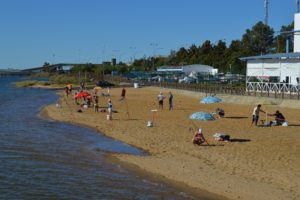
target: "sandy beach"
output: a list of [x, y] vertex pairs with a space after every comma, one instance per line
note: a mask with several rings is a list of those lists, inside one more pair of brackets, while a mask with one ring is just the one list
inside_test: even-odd
[[[67, 97], [62, 93], [59, 101], [60, 107], [49, 105], [41, 111], [52, 119], [91, 127], [104, 134], [149, 152], [149, 156], [138, 156], [119, 154], [112, 154], [116, 159], [134, 166], [141, 170], [153, 173], [172, 181], [203, 190], [229, 199], [260, 200], [292, 200], [300, 199], [300, 107], [298, 102], [280, 102], [281, 106], [272, 104], [279, 104], [270, 100], [246, 97], [220, 96], [225, 101], [217, 104], [201, 104], [200, 100], [203, 94], [190, 92], [148, 87], [143, 88], [127, 88], [126, 99], [123, 103], [119, 101], [122, 88], [114, 88], [110, 90], [113, 109], [118, 113], [113, 113], [112, 120], [106, 120], [107, 113], [96, 113], [93, 108], [83, 109], [82, 113], [76, 112], [78, 108], [71, 96]], [[258, 103], [262, 103], [262, 109], [272, 114], [279, 109], [290, 123], [288, 127], [277, 126], [273, 127], [250, 127], [253, 109]], [[218, 107], [223, 108], [226, 113], [225, 117], [214, 121], [197, 121], [188, 119], [191, 114], [198, 111], [212, 112]], [[158, 108], [157, 96], [161, 90], [166, 97], [168, 92], [172, 90], [174, 97], [174, 110], [169, 111], [167, 100], [165, 100], [164, 110], [150, 111]], [[194, 146], [191, 141], [194, 133], [191, 129], [202, 128], [205, 136], [210, 146]], [[212, 136], [216, 133], [224, 133], [230, 135], [232, 142], [225, 142], [215, 141]], [[107, 107], [108, 97], [100, 97], [100, 107]], [[154, 119], [154, 126], [150, 128], [146, 126], [148, 121]], [[292, 105], [288, 109], [287, 104]], [[261, 119], [266, 118], [262, 114]], [[273, 116], [268, 119], [273, 120]]]

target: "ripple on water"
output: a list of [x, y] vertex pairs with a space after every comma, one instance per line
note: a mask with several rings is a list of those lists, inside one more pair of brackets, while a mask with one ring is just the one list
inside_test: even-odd
[[146, 154], [141, 150], [115, 140], [96, 133], [91, 129], [76, 126], [42, 119], [38, 117], [40, 107], [57, 101], [57, 97], [55, 91], [36, 89], [15, 88], [9, 83], [18, 80], [18, 78], [0, 78], [0, 93], [5, 94], [2, 98], [0, 117], [0, 157], [1, 161], [0, 168], [0, 199], [131, 199], [175, 199], [192, 199], [194, 197], [182, 192], [178, 189], [156, 181], [144, 178], [137, 175], [118, 164], [108, 161], [104, 155], [106, 151], [142, 155]]

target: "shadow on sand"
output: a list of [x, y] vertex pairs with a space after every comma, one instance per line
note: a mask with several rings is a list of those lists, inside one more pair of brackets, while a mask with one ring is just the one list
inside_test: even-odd
[[229, 140], [231, 141], [229, 142], [249, 142], [252, 140], [248, 139], [244, 139], [234, 138]]
[[234, 119], [245, 119], [249, 117], [239, 116], [241, 117], [237, 116], [233, 116], [229, 117], [225, 117], [223, 118]]
[[219, 146], [224, 146], [224, 144], [202, 144], [198, 146], [210, 147]]
[[300, 126], [300, 124], [288, 124], [288, 126], [296, 126], [294, 127]]

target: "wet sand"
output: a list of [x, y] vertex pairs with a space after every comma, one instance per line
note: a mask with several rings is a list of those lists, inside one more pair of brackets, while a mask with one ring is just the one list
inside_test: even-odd
[[[169, 112], [166, 99], [164, 109], [157, 112], [150, 112], [154, 109], [158, 109], [157, 95], [161, 90], [166, 97], [170, 89], [148, 88], [127, 88], [126, 101], [120, 102], [121, 87], [110, 90], [114, 110], [118, 112], [113, 114], [113, 120], [109, 121], [106, 118], [107, 113], [95, 113], [93, 108], [83, 109], [83, 113], [76, 112], [77, 108], [71, 96], [67, 98], [63, 95], [59, 102], [62, 108], [51, 105], [44, 108], [42, 112], [53, 119], [91, 127], [106, 135], [143, 149], [148, 152], [151, 156], [139, 156], [119, 154], [113, 155], [121, 161], [140, 168], [139, 169], [159, 175], [173, 181], [232, 199], [258, 200], [295, 199], [300, 199], [300, 140], [299, 136], [300, 130], [300, 109], [281, 107], [264, 99], [251, 99], [246, 97], [222, 96], [225, 102], [216, 104], [206, 105], [199, 103], [203, 94], [190, 92], [172, 90], [174, 97], [174, 110]], [[280, 126], [274, 127], [250, 127], [253, 108], [259, 103], [264, 103], [261, 108], [269, 113], [274, 113], [278, 108], [284, 115], [291, 126], [285, 127]], [[225, 118], [209, 121], [198, 121], [190, 120], [189, 116], [194, 112], [201, 111], [213, 112], [218, 107], [222, 107], [226, 113]], [[205, 136], [210, 145], [206, 146], [194, 146], [191, 141], [194, 133], [191, 129], [202, 128]], [[218, 132], [230, 135], [232, 142], [224, 142], [214, 141], [212, 135]], [[100, 97], [100, 107], [106, 107], [108, 99], [107, 97]], [[154, 127], [147, 128], [147, 121], [152, 120], [154, 115]], [[299, 103], [294, 101], [288, 103], [295, 107]], [[274, 120], [273, 116], [267, 119]], [[261, 115], [262, 120], [266, 117]]]

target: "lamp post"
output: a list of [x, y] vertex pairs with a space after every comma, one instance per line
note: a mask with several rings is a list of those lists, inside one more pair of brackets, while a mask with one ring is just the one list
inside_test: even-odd
[[52, 64], [56, 63], [55, 62], [55, 54], [52, 54]]
[[136, 47], [130, 47], [128, 48], [134, 52], [135, 53], [133, 53], [131, 58], [130, 59], [131, 64], [133, 61], [134, 59], [135, 61], [135, 56], [136, 52], [135, 54]]
[[150, 46], [152, 46], [153, 50], [153, 53], [152, 66], [154, 70], [155, 55], [155, 47], [159, 46], [158, 45], [157, 43], [151, 43]]

